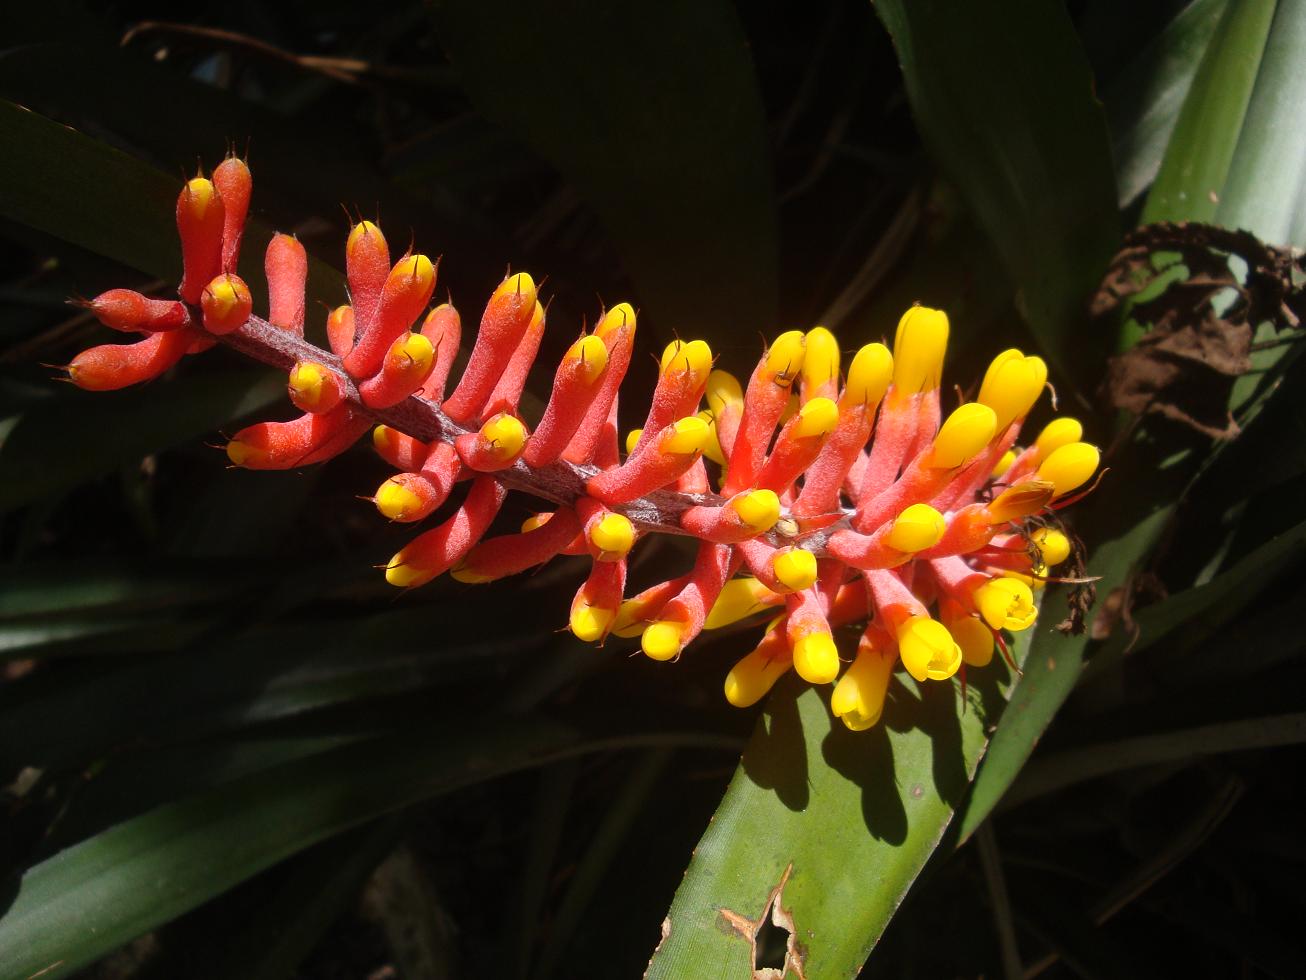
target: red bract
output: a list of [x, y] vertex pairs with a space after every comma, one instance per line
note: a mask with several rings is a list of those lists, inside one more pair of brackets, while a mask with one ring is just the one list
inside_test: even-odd
[[[68, 377], [85, 388], [106, 389], [146, 381], [218, 340], [289, 372], [288, 391], [301, 417], [247, 426], [226, 445], [231, 463], [250, 469], [285, 469], [320, 462], [349, 449], [371, 429], [373, 447], [396, 471], [370, 498], [386, 519], [422, 523], [453, 496], [452, 514], [416, 536], [385, 564], [385, 577], [394, 586], [414, 588], [446, 572], [462, 583], [486, 583], [570, 554], [590, 563], [567, 616], [571, 631], [585, 642], [637, 637], [646, 656], [675, 661], [702, 632], [755, 617], [765, 624], [757, 647], [727, 672], [724, 694], [736, 706], [754, 704], [790, 669], [812, 684], [834, 683], [832, 710], [853, 730], [876, 723], [896, 663], [922, 683], [988, 663], [1004, 631], [1027, 629], [1036, 617], [1034, 593], [1075, 549], [1052, 515], [1094, 476], [1100, 456], [1073, 419], [1055, 419], [1023, 450], [1016, 444], [1047, 379], [1043, 361], [1011, 349], [994, 358], [976, 397], [943, 417], [939, 392], [950, 323], [943, 312], [917, 305], [903, 315], [892, 346], [866, 343], [842, 372], [839, 343], [825, 328], [784, 333], [762, 351], [745, 387], [714, 364], [706, 342], [677, 340], [665, 349], [642, 427], [618, 442], [617, 397], [634, 350], [637, 312], [625, 302], [604, 313], [592, 334], [578, 336], [554, 371], [549, 401], [537, 420], [524, 419], [518, 405], [548, 322], [534, 278], [523, 272], [507, 275], [488, 299], [465, 371], [445, 396], [463, 330], [458, 312], [448, 302], [426, 312], [435, 287], [436, 265], [419, 253], [393, 263], [381, 228], [365, 220], [352, 227], [345, 250], [350, 302], [326, 316], [330, 353], [303, 341], [307, 255], [295, 238], [275, 235], [264, 258], [271, 304], [266, 321], [252, 315], [249, 291], [233, 273], [249, 198], [249, 169], [235, 157], [184, 187], [176, 207], [185, 269], [178, 302], [112, 289], [86, 305], [113, 329], [150, 334], [137, 344], [96, 347], [75, 357]], [[624, 597], [631, 550], [650, 533], [684, 534], [699, 540], [694, 561], [636, 596]], [[511, 487], [551, 502], [519, 530], [486, 538]], [[839, 631], [860, 623], [860, 641], [846, 645]]]

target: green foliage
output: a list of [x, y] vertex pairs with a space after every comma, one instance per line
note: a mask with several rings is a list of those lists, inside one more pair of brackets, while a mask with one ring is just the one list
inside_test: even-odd
[[[5, 252], [0, 359], [0, 753], [7, 804], [0, 910], [0, 978], [365, 975], [389, 963], [408, 976], [731, 976], [784, 962], [788, 921], [747, 938], [777, 888], [808, 978], [889, 975], [1291, 973], [1299, 963], [1301, 754], [1302, 374], [1295, 341], [1266, 344], [1233, 394], [1239, 439], [1220, 445], [1153, 418], [1128, 426], [1091, 407], [1108, 348], [1137, 340], [1139, 324], [1087, 320], [1087, 299], [1130, 223], [1211, 220], [1280, 245], [1306, 246], [1306, 140], [1301, 127], [1306, 10], [1287, 0], [1056, 4], [834, 3], [796, 10], [721, 3], [555, 4], [547, 14], [459, 0], [365, 11], [351, 4], [191, 13], [122, 38], [132, 23], [58, 0], [20, 14], [0, 58], [0, 223]], [[644, 340], [703, 334], [735, 366], [755, 356], [759, 335], [825, 318], [849, 344], [890, 335], [898, 310], [917, 298], [953, 313], [951, 377], [971, 382], [1000, 343], [1047, 355], [1062, 403], [1108, 451], [1109, 475], [1071, 517], [1099, 583], [1096, 631], [1073, 637], [1054, 631], [1066, 590], [1049, 587], [1039, 628], [1021, 637], [1017, 677], [996, 661], [958, 685], [895, 680], [881, 725], [855, 735], [828, 714], [826, 693], [783, 683], [757, 713], [726, 707], [720, 681], [750, 636], [723, 630], [672, 666], [582, 648], [557, 630], [579, 570], [565, 561], [521, 582], [472, 591], [445, 580], [395, 600], [371, 570], [403, 538], [355, 498], [384, 472], [361, 450], [309, 474], [232, 473], [204, 442], [279, 403], [283, 381], [218, 351], [139, 391], [92, 396], [52, 382], [46, 369], [102, 336], [62, 299], [124, 284], [155, 290], [179, 269], [170, 209], [184, 171], [250, 139], [256, 206], [243, 265], [253, 283], [272, 229], [294, 230], [310, 249], [313, 301], [341, 301], [342, 203], [411, 231], [460, 303], [484, 294], [507, 263], [548, 277], [556, 354], [603, 300], [636, 302]], [[648, 566], [684, 564], [674, 544], [660, 544]]]

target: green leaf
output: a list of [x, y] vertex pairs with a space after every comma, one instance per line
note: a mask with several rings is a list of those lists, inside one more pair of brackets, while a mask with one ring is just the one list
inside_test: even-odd
[[600, 216], [620, 252], [658, 331], [695, 336], [728, 324], [749, 332], [775, 323], [777, 234], [763, 109], [745, 38], [732, 5], [724, 0], [672, 0], [600, 5], [573, 2], [528, 9], [503, 0], [439, 0], [433, 6], [439, 37], [474, 103], [561, 172]]
[[498, 775], [592, 751], [664, 745], [716, 745], [729, 742], [716, 736], [670, 731], [582, 742], [568, 729], [531, 717], [512, 720], [446, 720], [414, 730], [353, 744], [251, 774], [127, 820], [28, 869], [0, 923], [0, 980], [25, 980], [38, 972], [52, 980], [66, 975], [138, 935], [177, 916], [290, 855], [370, 819]]
[[1042, 757], [1029, 765], [1004, 801], [1004, 806], [1013, 806], [1077, 783], [1124, 770], [1152, 765], [1194, 761], [1213, 754], [1296, 744], [1306, 742], [1306, 712], [1216, 724], [1170, 732], [1102, 742]]
[[[0, 447], [0, 512], [37, 500], [112, 470], [125, 460], [139, 459], [151, 453], [216, 433], [227, 421], [253, 413], [284, 396], [284, 379], [267, 371], [193, 373], [114, 394], [70, 390], [62, 397], [44, 402], [24, 414]], [[220, 465], [219, 452], [213, 452], [215, 465]]]
[[1276, 5], [1275, 0], [1232, 0], [1197, 72], [1168, 145], [1165, 159], [1147, 200], [1142, 219], [1143, 223], [1162, 221], [1211, 221], [1216, 215], [1220, 193], [1228, 177]]
[[1126, 207], [1148, 188], [1157, 175], [1168, 144], [1202, 56], [1215, 32], [1230, 0], [1192, 0], [1105, 90], [1103, 99], [1112, 136], [1120, 204]]
[[[1257, 172], [1281, 169], [1279, 153], [1243, 151], [1243, 140], [1254, 146], [1270, 139], [1262, 129], [1245, 133], [1241, 123], [1255, 82], [1256, 116], [1276, 108], [1279, 127], [1298, 126], [1296, 108], [1278, 99], [1276, 82], [1259, 83], [1258, 75], [1274, 5], [1252, 0], [1233, 0], [1198, 70], [1144, 213], [1144, 220], [1210, 220], [1215, 206], [1209, 199], [1212, 189], [1255, 180]], [[1096, 645], [1086, 636], [1066, 638], [1041, 635], [1034, 640], [1027, 669], [1012, 695], [1012, 710], [994, 738], [962, 820], [962, 838], [973, 832], [999, 801], [1028, 758], [1039, 737], [1078, 680]], [[1128, 586], [1132, 574], [1151, 551], [1173, 516], [1174, 502], [1139, 515], [1139, 495], [1133, 494], [1107, 509], [1108, 501], [1090, 501], [1085, 508], [1090, 525], [1082, 530], [1090, 546], [1089, 574], [1102, 576], [1097, 588], [1101, 597]], [[1150, 443], [1145, 430], [1117, 457], [1105, 494], [1148, 485], [1147, 500], [1174, 501], [1200, 463], [1199, 453], [1188, 449], [1161, 463], [1164, 454], [1174, 449]], [[1266, 77], [1283, 79], [1289, 65], [1306, 59], [1306, 44], [1288, 50], [1276, 44], [1273, 59], [1264, 63]], [[1236, 224], [1243, 222], [1242, 212], [1227, 216]], [[1228, 168], [1236, 160], [1241, 168], [1234, 174]]]
[[553, 724], [532, 720], [498, 721], [473, 725], [448, 725], [352, 745], [251, 775], [126, 821], [29, 869], [0, 924], [0, 979], [23, 980], [37, 973], [55, 980], [296, 852], [369, 819], [435, 796], [576, 750], [575, 736]]
[[793, 916], [807, 977], [854, 976], [944, 833], [983, 753], [989, 729], [1004, 711], [1007, 669], [996, 659], [992, 666], [971, 672], [964, 713], [955, 682], [918, 685], [901, 673], [891, 687], [883, 718], [871, 731], [851, 732], [828, 712], [828, 689], [815, 689], [790, 678], [773, 693], [721, 804], [699, 844], [676, 896], [647, 975], [652, 978], [748, 975], [754, 964], [749, 938], [730, 926], [723, 909], [757, 923], [774, 888], [785, 882], [780, 902]]
[[1075, 357], [1083, 356], [1085, 302], [1120, 239], [1111, 151], [1103, 110], [1093, 96], [1089, 67], [1066, 10], [1061, 4], [1024, 0], [999, 6], [896, 0], [877, 0], [874, 7], [893, 37], [916, 122], [936, 164], [953, 180], [995, 245], [1018, 292], [1017, 303], [1055, 365], [1069, 374]]

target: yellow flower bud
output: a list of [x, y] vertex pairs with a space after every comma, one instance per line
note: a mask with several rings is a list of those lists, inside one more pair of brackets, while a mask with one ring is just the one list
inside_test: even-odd
[[1060, 447], [1081, 441], [1083, 434], [1082, 424], [1076, 419], [1068, 417], [1061, 417], [1051, 421], [1042, 429], [1035, 442], [1036, 455], [1038, 460], [1046, 459], [1050, 454]]
[[764, 374], [782, 386], [788, 386], [801, 373], [805, 354], [805, 335], [799, 330], [784, 332], [773, 342], [767, 352], [764, 367]]
[[813, 631], [800, 637], [795, 644], [793, 650], [794, 668], [801, 678], [812, 684], [822, 684], [832, 682], [838, 674], [839, 666], [838, 651], [832, 636], [828, 631]]
[[1000, 354], [991, 364], [982, 383], [977, 401], [992, 408], [997, 416], [996, 431], [1001, 432], [1014, 420], [1025, 417], [1041, 393], [1047, 378], [1047, 365], [1038, 357], [1027, 357], [1018, 349], [1010, 349]]
[[714, 412], [704, 409], [696, 415], [709, 426], [710, 435], [704, 447], [703, 452], [706, 457], [723, 466], [727, 463], [720, 442]]
[[893, 378], [894, 360], [888, 348], [881, 343], [873, 343], [864, 346], [857, 352], [849, 368], [847, 381], [841, 399], [841, 405], [852, 405], [861, 404], [871, 408], [879, 403]]
[[800, 438], [820, 437], [832, 432], [837, 425], [839, 415], [837, 406], [831, 399], [823, 397], [811, 398], [798, 412], [798, 420], [792, 431], [794, 436]]
[[949, 321], [945, 312], [917, 305], [905, 312], [897, 327], [893, 351], [894, 383], [896, 389], [905, 393], [933, 390], [939, 387], [949, 333]]
[[908, 553], [922, 551], [937, 544], [946, 530], [946, 522], [942, 515], [934, 508], [926, 504], [918, 503], [910, 506], [898, 515], [886, 538], [886, 544], [898, 551]]
[[928, 464], [935, 468], [954, 468], [962, 465], [980, 453], [995, 436], [997, 419], [993, 409], [978, 403], [968, 403], [960, 406], [950, 414], [944, 422], [934, 440]]
[[738, 495], [730, 500], [729, 504], [744, 523], [759, 533], [764, 533], [772, 528], [780, 518], [780, 504], [778, 496], [772, 491], [767, 489], [760, 489]]
[[378, 489], [374, 497], [375, 506], [383, 516], [392, 521], [403, 521], [406, 517], [419, 511], [423, 506], [421, 499], [409, 489], [391, 479], [387, 479]]
[[581, 379], [587, 385], [594, 383], [606, 368], [608, 360], [608, 352], [602, 340], [596, 335], [579, 338], [569, 349], [563, 359], [577, 362], [582, 366]]
[[784, 586], [794, 591], [804, 590], [816, 582], [818, 572], [817, 561], [813, 553], [802, 548], [794, 547], [776, 552], [772, 559], [772, 570], [775, 576]]
[[625, 450], [628, 455], [633, 452], [643, 433], [643, 428], [631, 429], [627, 434], [625, 441]]
[[572, 633], [583, 642], [595, 642], [602, 639], [615, 617], [615, 610], [591, 605], [583, 600], [578, 600], [573, 605], [569, 620], [569, 627]]
[[768, 693], [777, 681], [792, 665], [787, 658], [782, 659], [771, 656], [765, 644], [743, 658], [731, 669], [724, 683], [724, 694], [731, 705], [742, 708], [753, 705]]
[[801, 371], [802, 381], [805, 389], [812, 390], [828, 382], [838, 383], [841, 356], [837, 340], [829, 330], [822, 326], [817, 326], [806, 333], [804, 359]]
[[1037, 476], [1053, 484], [1055, 496], [1059, 497], [1082, 486], [1092, 477], [1100, 462], [1100, 452], [1095, 446], [1081, 442], [1075, 442], [1054, 450], [1038, 467]]
[[[506, 296], [515, 295], [522, 297], [521, 302], [522, 306], [533, 306], [537, 301], [538, 297], [536, 284], [530, 274], [523, 272], [509, 276], [499, 284], [492, 295], [491, 302]], [[420, 255], [412, 258], [422, 260], [432, 276], [434, 276], [434, 270], [426, 256]]]
[[701, 452], [711, 434], [711, 427], [701, 419], [695, 416], [691, 416], [675, 421], [672, 426], [672, 432], [662, 438], [658, 448], [661, 452], [669, 454], [691, 454]]
[[729, 625], [770, 607], [779, 597], [756, 578], [742, 577], [730, 580], [726, 583], [705, 620], [704, 629], [716, 629]]
[[493, 454], [501, 461], [515, 458], [524, 447], [527, 435], [525, 425], [517, 418], [506, 413], [499, 413], [485, 422], [480, 431], [482, 438], [492, 446]]
[[636, 326], [636, 314], [632, 306], [627, 303], [620, 303], [605, 313], [602, 319], [595, 329], [595, 335], [603, 339], [610, 333], [623, 327], [627, 327], [633, 332]]
[[680, 622], [665, 620], [652, 622], [642, 631], [641, 644], [644, 653], [652, 659], [660, 661], [670, 660], [679, 655], [683, 646], [684, 625]]
[[830, 703], [832, 712], [852, 731], [862, 731], [873, 727], [881, 717], [895, 658], [878, 650], [863, 640], [856, 659], [836, 685]]
[[1049, 567], [1053, 567], [1063, 562], [1071, 555], [1072, 547], [1069, 538], [1060, 530], [1053, 528], [1039, 528], [1032, 533], [1031, 538], [1039, 550], [1042, 564]]
[[595, 523], [589, 533], [590, 543], [606, 558], [614, 560], [626, 556], [633, 546], [635, 538], [634, 527], [630, 520], [621, 514], [607, 513]]
[[1012, 450], [1007, 450], [995, 465], [991, 473], [992, 479], [997, 479], [1003, 476], [1010, 468], [1018, 455]]
[[667, 346], [661, 359], [660, 370], [663, 375], [673, 371], [687, 371], [701, 383], [705, 383], [711, 372], [712, 354], [709, 346], [705, 341], [697, 340], [687, 343], [677, 340]]
[[[316, 407], [322, 393], [322, 387], [326, 379], [323, 367], [314, 363], [301, 361], [296, 364], [289, 373], [288, 386], [292, 400], [307, 410]], [[378, 437], [374, 434], [374, 439]]]
[[738, 380], [731, 374], [723, 370], [714, 370], [709, 374], [705, 396], [710, 411], [719, 412], [729, 405], [742, 405], [744, 398], [742, 389]]

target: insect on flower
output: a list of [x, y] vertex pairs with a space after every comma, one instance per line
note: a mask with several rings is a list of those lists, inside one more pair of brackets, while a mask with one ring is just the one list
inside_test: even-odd
[[[856, 351], [844, 371], [839, 343], [825, 327], [783, 333], [766, 348], [744, 382], [715, 366], [707, 343], [675, 341], [665, 349], [644, 424], [620, 441], [616, 397], [634, 352], [637, 312], [622, 302], [570, 346], [554, 373], [548, 404], [532, 426], [518, 407], [548, 319], [534, 279], [524, 271], [508, 275], [488, 297], [462, 377], [449, 377], [462, 334], [462, 317], [449, 303], [429, 309], [438, 265], [419, 253], [392, 260], [383, 231], [369, 220], [353, 225], [344, 250], [351, 302], [328, 313], [329, 352], [303, 341], [307, 254], [290, 236], [275, 235], [264, 260], [271, 306], [266, 321], [253, 316], [249, 288], [234, 274], [251, 187], [249, 169], [234, 158], [184, 186], [176, 208], [184, 265], [179, 303], [112, 289], [87, 304], [103, 324], [143, 339], [83, 351], [67, 369], [74, 384], [99, 391], [147, 381], [219, 341], [285, 369], [297, 419], [248, 425], [225, 446], [234, 466], [284, 470], [330, 459], [372, 432], [373, 447], [396, 471], [370, 498], [391, 522], [422, 523], [455, 493], [461, 501], [450, 517], [417, 534], [386, 563], [384, 575], [394, 587], [415, 588], [447, 572], [462, 583], [488, 583], [565, 555], [589, 556], [590, 570], [570, 605], [569, 629], [584, 642], [637, 637], [644, 655], [674, 662], [702, 632], [760, 616], [760, 641], [725, 675], [724, 694], [734, 706], [752, 706], [790, 669], [812, 685], [832, 684], [831, 709], [852, 730], [875, 725], [898, 664], [919, 682], [947, 680], [964, 668], [988, 665], [1004, 631], [1028, 630], [1038, 617], [1033, 594], [1072, 553], [1071, 541], [1051, 515], [1094, 476], [1100, 457], [1074, 418], [1053, 419], [1023, 448], [1017, 442], [1048, 376], [1043, 360], [1012, 349], [993, 358], [975, 399], [943, 415], [939, 391], [950, 326], [945, 312], [917, 305], [902, 315], [892, 347], [870, 342]], [[628, 597], [627, 565], [641, 538], [653, 533], [686, 534], [699, 542], [690, 568]], [[553, 503], [512, 534], [486, 537], [510, 490], [532, 492]], [[856, 624], [861, 632], [855, 650], [841, 650], [835, 633]]]

